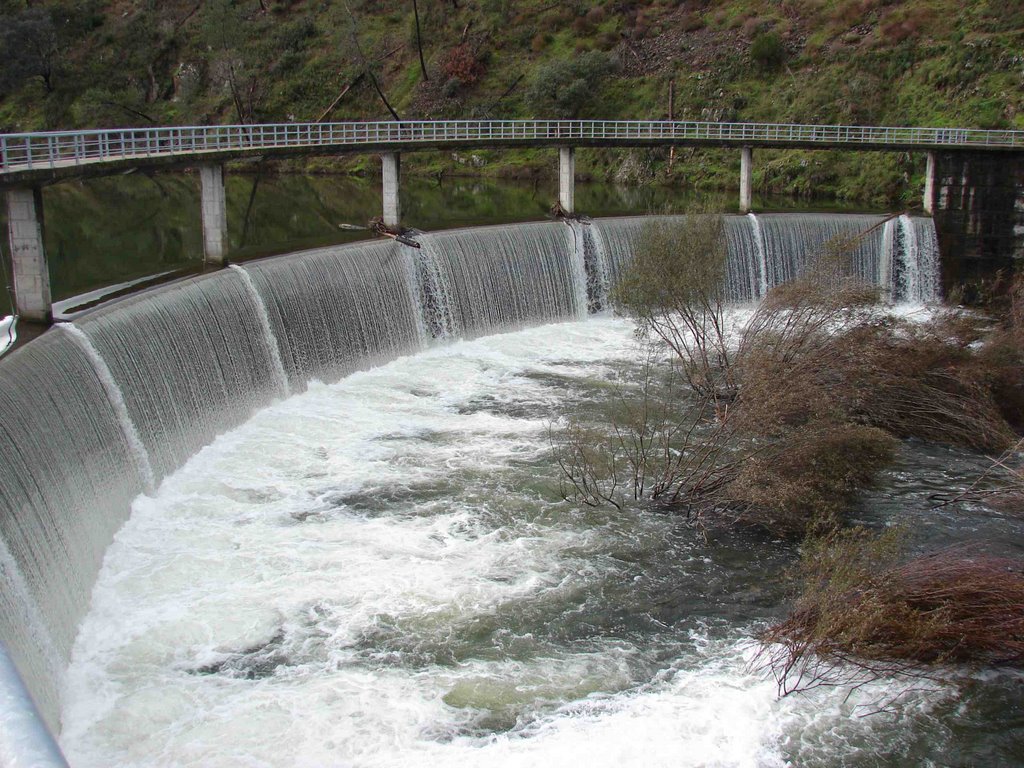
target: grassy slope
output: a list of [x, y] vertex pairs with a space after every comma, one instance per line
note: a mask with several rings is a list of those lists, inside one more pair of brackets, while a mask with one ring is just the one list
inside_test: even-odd
[[[416, 50], [411, 0], [329, 2], [273, 0], [115, 0], [48, 0], [62, 36], [54, 93], [47, 93], [38, 77], [0, 93], [0, 130], [19, 130], [78, 126], [221, 122], [248, 120], [314, 120], [370, 62], [386, 95], [402, 117], [545, 117], [528, 95], [532, 80], [553, 73], [551, 66], [589, 51], [608, 51], [620, 61], [619, 73], [583, 90], [571, 109], [579, 117], [666, 118], [670, 80], [675, 83], [675, 117], [688, 119], [1003, 127], [1024, 128], [1024, 7], [1004, 0], [906, 0], [737, 0], [722, 2], [553, 2], [542, 0], [419, 0], [429, 81], [423, 82]], [[898, 153], [762, 152], [757, 156], [755, 181], [762, 190], [884, 202], [915, 201], [923, 159]], [[599, 178], [683, 182], [701, 187], [728, 187], [736, 184], [737, 152], [682, 150], [669, 172], [666, 151], [589, 151], [580, 152], [577, 172]], [[550, 152], [525, 151], [451, 155], [425, 153], [408, 159], [406, 170], [427, 173], [459, 171], [512, 175], [554, 172]], [[368, 79], [363, 77], [331, 114], [334, 119], [390, 118]], [[784, 47], [778, 64], [760, 64], [751, 54], [752, 41], [762, 34], [776, 35]], [[375, 161], [365, 158], [341, 164], [318, 160], [317, 166], [372, 171]], [[0, 13], [17, 14], [25, 3], [0, 0]], [[521, 75], [519, 86], [500, 98]]]

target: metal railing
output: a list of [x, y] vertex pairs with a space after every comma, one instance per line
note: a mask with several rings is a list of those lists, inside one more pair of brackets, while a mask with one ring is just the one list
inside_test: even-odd
[[11, 134], [0, 134], [0, 174], [119, 160], [201, 155], [216, 152], [240, 152], [296, 148], [382, 146], [400, 147], [411, 144], [479, 143], [480, 147], [507, 142], [547, 144], [596, 141], [627, 142], [661, 141], [768, 144], [774, 146], [800, 145], [893, 147], [1001, 149], [1024, 148], [1024, 131], [971, 129], [671, 121], [602, 121], [505, 120], [501, 121], [445, 121], [304, 123], [111, 129]]

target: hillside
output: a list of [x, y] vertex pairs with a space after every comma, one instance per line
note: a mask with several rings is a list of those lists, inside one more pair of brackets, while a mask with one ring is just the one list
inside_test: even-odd
[[[45, 0], [30, 3], [0, 0], [0, 131], [103, 126], [232, 122], [378, 119], [519, 117], [666, 118], [755, 121], [1024, 127], [1024, 3], [987, 0], [963, 4], [954, 0], [738, 0], [731, 2], [549, 2], [545, 0], [402, 0], [336, 2], [327, 0]], [[923, 160], [901, 154], [758, 152], [755, 180], [761, 191], [891, 202], [916, 199], [913, 181]], [[666, 150], [623, 152], [581, 151], [577, 167], [581, 175], [627, 182], [655, 180], [705, 187], [734, 187], [738, 159], [733, 152], [681, 150], [670, 165]], [[526, 176], [554, 171], [551, 153], [522, 151], [465, 155], [420, 154], [407, 160], [406, 172], [452, 172]], [[316, 164], [353, 171], [375, 169], [372, 159]], [[417, 11], [423, 64], [417, 46]]]

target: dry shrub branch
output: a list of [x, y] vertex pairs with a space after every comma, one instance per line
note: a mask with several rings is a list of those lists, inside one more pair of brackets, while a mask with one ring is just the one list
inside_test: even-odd
[[936, 494], [932, 498], [938, 502], [936, 506], [941, 507], [967, 502], [982, 502], [1004, 513], [1019, 516], [1024, 515], [1024, 447], [1024, 439], [1018, 441], [1012, 447], [993, 460], [991, 466], [984, 472], [965, 490], [953, 495]]
[[627, 500], [640, 501], [648, 500], [696, 514], [706, 504], [719, 505], [723, 489], [739, 475], [743, 462], [750, 457], [749, 451], [735, 450], [732, 421], [715, 417], [716, 400], [710, 393], [694, 397], [687, 384], [688, 378], [674, 361], [666, 361], [658, 351], [648, 345], [639, 388], [623, 392], [604, 418], [611, 428], [588, 428], [574, 422], [561, 434], [553, 437], [556, 458], [561, 469], [562, 495], [589, 506], [608, 504], [620, 509]]
[[972, 352], [949, 339], [938, 325], [907, 323], [868, 310], [876, 295], [874, 290], [845, 279], [833, 287], [809, 278], [786, 283], [770, 293], [747, 327], [736, 363], [743, 389], [741, 413], [751, 428], [767, 433], [815, 424], [854, 424], [879, 428], [897, 437], [959, 445], [986, 452], [1000, 452], [1014, 441], [1014, 433], [1001, 414], [991, 391], [978, 378]]
[[1000, 665], [1024, 664], [1024, 573], [1019, 561], [978, 554], [966, 549], [946, 550], [899, 563], [899, 536], [891, 532], [878, 536], [858, 528], [837, 533], [806, 545], [800, 568], [800, 595], [794, 610], [785, 620], [768, 628], [758, 637], [763, 644], [760, 662], [773, 673], [783, 695], [824, 685], [846, 685], [891, 675], [928, 676], [933, 665], [946, 663]]
[[[643, 233], [634, 261], [613, 295], [616, 306], [636, 319], [642, 339], [663, 345], [672, 363], [649, 357], [640, 396], [625, 396], [609, 418], [611, 437], [573, 425], [558, 446], [566, 496], [590, 505], [647, 499], [682, 511], [702, 524], [738, 524], [757, 527], [791, 539], [836, 528], [853, 496], [893, 460], [900, 437], [947, 443], [988, 452], [1003, 451], [1017, 439], [996, 401], [990, 382], [1011, 378], [997, 362], [987, 362], [955, 333], [950, 322], [914, 324], [877, 311], [879, 290], [851, 278], [851, 239], [827, 242], [806, 277], [775, 287], [761, 303], [742, 333], [738, 348], [730, 347], [724, 304], [726, 250], [722, 217], [707, 214], [653, 221]], [[1003, 347], [1013, 347], [1018, 326], [1009, 322]], [[1024, 290], [1018, 285], [1018, 313], [1024, 318]], [[1019, 350], [998, 354], [1019, 361]]]

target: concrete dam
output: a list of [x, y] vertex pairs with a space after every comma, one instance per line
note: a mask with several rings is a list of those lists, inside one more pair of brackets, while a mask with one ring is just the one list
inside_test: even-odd
[[[543, 323], [579, 319], [607, 310], [609, 291], [630, 259], [648, 217], [574, 222], [548, 222], [420, 234], [420, 249], [389, 241], [352, 244], [270, 258], [160, 286], [82, 313], [72, 324], [59, 324], [0, 362], [0, 570], [0, 638], [18, 673], [0, 677], [0, 701], [11, 724], [0, 732], [0, 755], [41, 755], [39, 765], [60, 765], [63, 757], [41, 734], [16, 724], [32, 721], [17, 694], [21, 678], [52, 735], [60, 734], [63, 682], [73, 646], [107, 548], [128, 517], [135, 497], [151, 492], [218, 436], [247, 421], [259, 408], [304, 391], [311, 381], [334, 382], [349, 374], [456, 339], [467, 339]], [[895, 301], [929, 302], [938, 299], [939, 271], [935, 230], [931, 218], [803, 214], [726, 216], [728, 245], [727, 296], [736, 303], [757, 300], [775, 285], [803, 274], [825, 243], [839, 236], [852, 241], [851, 270]]]

